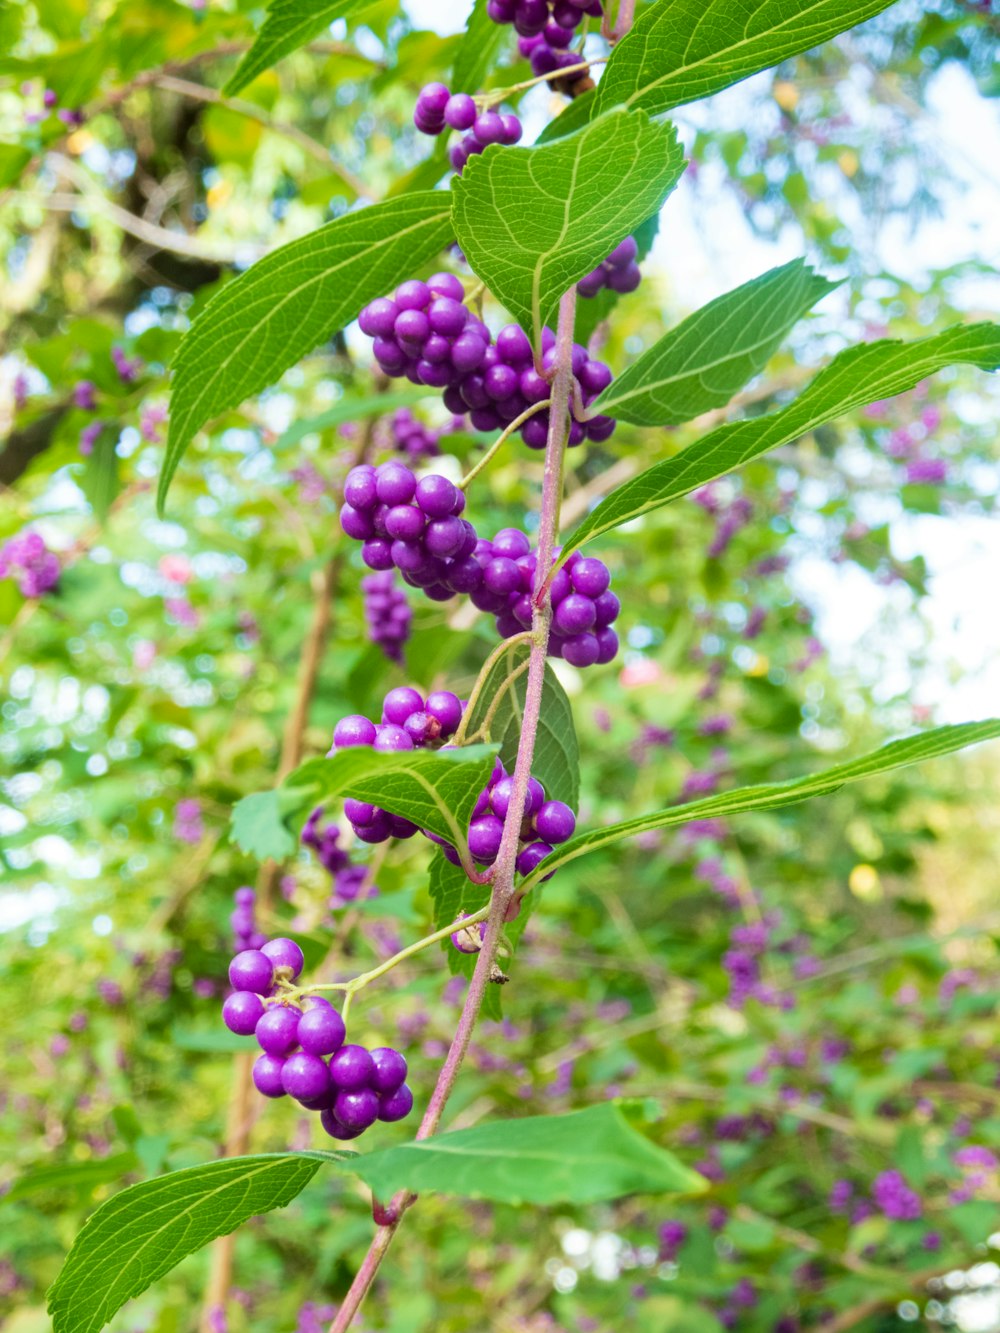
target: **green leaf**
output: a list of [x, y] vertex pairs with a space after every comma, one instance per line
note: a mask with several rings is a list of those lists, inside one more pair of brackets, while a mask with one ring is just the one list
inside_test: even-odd
[[674, 457], [661, 462], [615, 490], [596, 507], [564, 545], [560, 560], [594, 537], [674, 500], [776, 447], [793, 442], [806, 433], [862, 405], [907, 391], [928, 375], [952, 364], [963, 363], [994, 371], [1000, 363], [1000, 325], [985, 323], [956, 327], [915, 342], [886, 340], [851, 348], [839, 354], [790, 405], [770, 414], [721, 426]]
[[469, 1129], [434, 1136], [354, 1159], [348, 1167], [364, 1179], [378, 1196], [386, 1198], [401, 1187], [420, 1192], [432, 1191], [505, 1203], [545, 1206], [561, 1203], [586, 1203], [638, 1193], [700, 1193], [705, 1187], [704, 1179], [636, 1131], [615, 1105], [607, 1104], [568, 1114], [491, 1121]]
[[47, 1190], [57, 1190], [65, 1196], [65, 1192], [90, 1190], [136, 1170], [139, 1161], [133, 1152], [123, 1152], [108, 1157], [84, 1161], [46, 1163], [30, 1169], [15, 1179], [8, 1190], [0, 1198], [0, 1207], [33, 1194]]
[[314, 417], [296, 421], [280, 436], [273, 447], [276, 451], [295, 444], [309, 434], [321, 432], [349, 421], [360, 420], [392, 411], [398, 408], [412, 406], [440, 392], [429, 388], [414, 388], [383, 394], [376, 394], [361, 398], [345, 398], [328, 410]]
[[707, 304], [680, 323], [616, 378], [591, 408], [591, 412], [609, 415], [639, 425], [676, 425], [724, 404], [763, 367], [801, 315], [837, 285], [815, 274], [801, 259], [772, 270]]
[[262, 862], [272, 858], [278, 861], [286, 859], [295, 850], [296, 840], [284, 820], [290, 811], [283, 790], [278, 790], [250, 794], [236, 803], [231, 818], [230, 840], [244, 852]]
[[497, 746], [476, 745], [453, 750], [380, 753], [368, 747], [355, 747], [339, 751], [331, 757], [307, 761], [290, 775], [286, 783], [297, 789], [311, 789], [309, 796], [314, 803], [345, 795], [375, 804], [447, 839], [458, 847], [464, 846], [472, 809], [492, 770]]
[[709, 95], [824, 42], [888, 8], [894, 0], [752, 0], [736, 6], [729, 0], [659, 0], [642, 8], [630, 32], [616, 45], [597, 89], [596, 114], [620, 105], [644, 109], [654, 115]]
[[[579, 798], [579, 751], [570, 702], [550, 664], [546, 662], [541, 709], [531, 771], [545, 789], [548, 798], [564, 801], [576, 811]], [[499, 744], [501, 760], [509, 772], [513, 772], [520, 738], [527, 684], [527, 664], [531, 651], [525, 642], [511, 644], [490, 670], [470, 717], [467, 733], [471, 738], [488, 725], [482, 739]]]
[[31, 150], [20, 145], [6, 142], [0, 142], [0, 188], [4, 189], [15, 184], [32, 156]]
[[953, 753], [968, 746], [1000, 737], [1000, 718], [985, 721], [946, 726], [890, 743], [862, 758], [836, 765], [812, 775], [784, 782], [751, 786], [659, 811], [577, 836], [555, 850], [523, 884], [529, 888], [558, 868], [580, 857], [626, 838], [651, 830], [752, 811], [776, 809], [835, 791], [845, 784]]
[[454, 61], [449, 87], [454, 92], [476, 93], [484, 87], [487, 77], [497, 64], [499, 55], [510, 35], [505, 25], [494, 23], [487, 13], [486, 0], [475, 0], [466, 29]]
[[223, 89], [224, 93], [231, 96], [242, 90], [257, 77], [287, 55], [318, 37], [337, 19], [354, 17], [379, 4], [382, 0], [272, 0], [264, 23], [253, 45], [243, 57], [237, 69]]
[[[470, 881], [462, 868], [454, 865], [445, 858], [441, 853], [432, 859], [428, 877], [428, 889], [432, 902], [435, 931], [458, 919], [460, 913], [474, 911], [485, 905], [489, 892], [489, 886], [477, 885]], [[452, 948], [450, 941], [444, 941], [442, 945], [450, 957], [458, 952]]]
[[127, 1301], [141, 1293], [189, 1254], [219, 1236], [232, 1231], [253, 1216], [287, 1205], [313, 1177], [325, 1155], [296, 1153], [259, 1155], [220, 1160], [174, 1172], [128, 1187], [107, 1201], [90, 1217], [73, 1244], [47, 1300], [54, 1333], [97, 1333]]
[[463, 175], [454, 180], [454, 224], [460, 246], [476, 273], [525, 329], [533, 329], [537, 345], [543, 325], [553, 324], [560, 296], [605, 258], [617, 244], [660, 208], [684, 170], [683, 153], [672, 126], [654, 123], [646, 115], [616, 112], [553, 144], [529, 148], [491, 147], [470, 160]]
[[158, 505], [161, 514], [172, 477], [193, 434], [212, 417], [241, 403], [246, 397], [273, 383], [286, 369], [353, 318], [365, 302], [384, 293], [448, 243], [452, 234], [448, 195], [425, 190], [353, 212], [269, 254], [212, 297], [181, 342], [175, 360], [169, 437], [159, 480]]
[[81, 489], [89, 502], [95, 515], [101, 523], [105, 521], [112, 505], [120, 490], [120, 482], [117, 451], [117, 431], [105, 428], [94, 443], [92, 452], [85, 462], [79, 482]]

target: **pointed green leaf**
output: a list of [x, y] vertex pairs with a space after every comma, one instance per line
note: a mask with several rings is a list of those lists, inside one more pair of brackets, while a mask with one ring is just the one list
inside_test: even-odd
[[86, 459], [79, 482], [81, 489], [89, 502], [96, 517], [103, 524], [121, 488], [117, 451], [117, 429], [105, 427], [94, 443], [90, 456]]
[[[543, 786], [549, 799], [562, 800], [576, 810], [579, 797], [579, 752], [570, 702], [550, 664], [546, 663], [541, 708], [531, 772]], [[472, 738], [486, 725], [489, 731], [481, 738], [499, 744], [501, 759], [509, 772], [513, 772], [519, 744], [527, 684], [528, 644], [521, 642], [511, 645], [494, 665], [486, 679], [472, 712], [466, 734]]]
[[284, 820], [291, 811], [282, 800], [283, 792], [279, 789], [247, 795], [235, 804], [231, 818], [230, 840], [244, 852], [260, 861], [269, 859], [284, 860], [295, 850], [296, 840]]
[[464, 846], [472, 810], [491, 773], [497, 746], [476, 745], [453, 750], [380, 753], [364, 746], [342, 750], [328, 758], [309, 760], [287, 778], [288, 787], [307, 790], [313, 804], [346, 795], [377, 805], [443, 837], [457, 846]]
[[324, 1159], [335, 1160], [334, 1155], [294, 1153], [251, 1156], [220, 1160], [170, 1173], [126, 1188], [98, 1208], [76, 1238], [47, 1300], [54, 1333], [98, 1333], [122, 1306], [176, 1266], [181, 1259], [217, 1237], [231, 1232], [251, 1217], [287, 1205], [311, 1179]]
[[182, 340], [173, 367], [170, 430], [159, 481], [158, 504], [161, 513], [173, 474], [192, 436], [208, 420], [269, 385], [301, 357], [355, 317], [364, 303], [383, 294], [447, 244], [452, 234], [448, 194], [424, 191], [359, 209], [266, 256], [212, 297]]
[[654, 115], [709, 95], [824, 42], [887, 9], [895, 0], [749, 0], [735, 5], [732, 0], [656, 0], [642, 8], [629, 34], [616, 46], [598, 86], [596, 115], [618, 105], [644, 109]]
[[839, 354], [791, 404], [769, 415], [723, 425], [674, 456], [618, 487], [597, 506], [563, 546], [561, 560], [593, 538], [696, 489], [772, 449], [793, 442], [811, 430], [865, 404], [904, 392], [928, 375], [950, 365], [962, 363], [993, 371], [1000, 365], [1000, 326], [987, 323], [955, 327], [914, 343], [888, 340], [851, 348]]
[[224, 94], [231, 96], [241, 91], [260, 75], [284, 57], [318, 37], [337, 19], [354, 17], [379, 4], [381, 0], [273, 0], [268, 7], [267, 16], [255, 41], [224, 88]]
[[621, 840], [651, 830], [752, 811], [776, 809], [835, 791], [845, 784], [953, 753], [974, 744], [1000, 737], [1000, 718], [980, 722], [946, 726], [890, 743], [862, 758], [833, 766], [816, 774], [784, 782], [751, 786], [659, 811], [577, 836], [554, 851], [524, 883], [529, 889], [560, 866]]
[[378, 1197], [386, 1198], [403, 1187], [420, 1193], [431, 1191], [499, 1202], [545, 1206], [561, 1203], [583, 1203], [619, 1198], [632, 1193], [698, 1193], [705, 1189], [704, 1179], [634, 1129], [616, 1106], [607, 1103], [589, 1109], [560, 1115], [530, 1117], [488, 1122], [472, 1128], [434, 1136], [353, 1159], [348, 1166], [370, 1185]]
[[15, 1179], [0, 1199], [0, 1207], [36, 1193], [48, 1190], [58, 1191], [64, 1199], [67, 1191], [85, 1192], [135, 1171], [139, 1164], [136, 1156], [131, 1150], [103, 1158], [95, 1158], [82, 1161], [44, 1163], [29, 1169]]
[[589, 410], [640, 425], [675, 425], [692, 419], [701, 413], [723, 405], [763, 367], [796, 322], [814, 304], [837, 286], [814, 273], [801, 259], [772, 270], [709, 303], [680, 323], [616, 378]]
[[620, 241], [659, 209], [684, 170], [684, 155], [671, 126], [654, 123], [646, 115], [616, 112], [553, 144], [528, 148], [492, 147], [470, 160], [463, 175], [454, 180], [454, 224], [460, 246], [476, 273], [525, 329], [533, 330], [537, 345], [542, 326], [554, 323], [559, 299], [572, 285], [601, 262]]

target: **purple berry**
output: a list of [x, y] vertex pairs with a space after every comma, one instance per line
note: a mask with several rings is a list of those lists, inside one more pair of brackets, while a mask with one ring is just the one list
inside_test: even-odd
[[320, 1123], [327, 1134], [340, 1141], [348, 1141], [357, 1137], [363, 1131], [349, 1129], [341, 1124], [335, 1116], [333, 1107], [322, 1109], [320, 1116]]
[[436, 691], [427, 696], [426, 712], [439, 723], [441, 737], [446, 739], [456, 731], [461, 721], [463, 711], [461, 702], [455, 694], [449, 691]]
[[487, 111], [477, 116], [473, 126], [473, 133], [478, 143], [484, 147], [501, 141], [504, 136], [504, 126], [500, 115], [492, 111]]
[[595, 396], [604, 390], [611, 383], [613, 376], [608, 366], [596, 360], [586, 360], [577, 377], [584, 393]]
[[454, 130], [465, 131], [471, 129], [477, 114], [475, 102], [470, 95], [462, 93], [452, 94], [448, 100], [443, 113], [445, 123]]
[[400, 686], [390, 690], [383, 700], [383, 718], [386, 723], [402, 726], [410, 715], [423, 709], [425, 704], [419, 692], [411, 687]]
[[628, 236], [615, 248], [607, 258], [606, 263], [613, 268], [624, 268], [636, 259], [638, 251], [637, 244], [633, 236]]
[[347, 1129], [359, 1133], [370, 1127], [378, 1117], [379, 1099], [374, 1091], [367, 1087], [356, 1091], [342, 1091], [338, 1094], [334, 1103], [333, 1111], [337, 1121]]
[[505, 113], [500, 116], [503, 128], [503, 133], [500, 143], [510, 147], [520, 141], [523, 133], [523, 128], [518, 117], [512, 113]]
[[495, 859], [500, 846], [503, 830], [503, 822], [494, 815], [484, 815], [470, 823], [468, 836], [469, 850], [475, 861], [490, 862]]
[[562, 802], [553, 800], [544, 803], [534, 815], [534, 827], [540, 838], [551, 844], [563, 843], [572, 836], [576, 825], [575, 817], [570, 807]]
[[530, 844], [521, 851], [516, 860], [516, 869], [519, 874], [526, 876], [532, 872], [554, 849], [549, 845], [538, 841]]
[[597, 664], [605, 665], [612, 661], [617, 654], [619, 646], [618, 636], [613, 629], [606, 627], [599, 630], [597, 634], [598, 650]]
[[554, 628], [563, 635], [578, 635], [592, 628], [595, 623], [596, 613], [593, 601], [589, 598], [578, 593], [571, 593], [562, 600], [556, 608], [553, 620]]
[[450, 92], [446, 86], [439, 82], [433, 82], [424, 86], [418, 95], [417, 105], [423, 108], [427, 114], [438, 118], [443, 117], [445, 109], [451, 97]]
[[469, 315], [467, 308], [460, 302], [447, 297], [436, 297], [429, 306], [426, 317], [433, 332], [451, 339], [459, 336], [465, 328]]
[[262, 1050], [267, 1054], [275, 1056], [286, 1056], [296, 1044], [300, 1011], [283, 1005], [273, 1005], [267, 1009], [258, 1022], [255, 1031], [256, 1038]]
[[579, 668], [584, 668], [597, 662], [600, 652], [600, 647], [596, 636], [591, 633], [580, 633], [565, 640], [562, 646], [562, 655], [567, 662]]
[[610, 289], [622, 294], [634, 291], [641, 283], [641, 271], [638, 265], [633, 262], [620, 269], [612, 269], [608, 276], [607, 284]]
[[331, 1086], [330, 1074], [326, 1062], [317, 1055], [299, 1051], [285, 1060], [281, 1077], [284, 1091], [298, 1100], [314, 1100], [323, 1096]]
[[395, 1092], [379, 1097], [378, 1119], [387, 1123], [392, 1123], [403, 1119], [411, 1112], [413, 1105], [413, 1093], [405, 1082]]
[[252, 1079], [255, 1086], [262, 1095], [271, 1098], [278, 1098], [285, 1095], [282, 1079], [284, 1060], [272, 1054], [263, 1054], [255, 1060], [252, 1071]]
[[355, 540], [365, 541], [375, 536], [375, 529], [369, 513], [356, 509], [345, 503], [341, 508], [340, 519], [341, 526], [346, 535]]
[[443, 296], [459, 302], [464, 301], [464, 288], [461, 281], [456, 275], [448, 273], [436, 273], [429, 278], [426, 285], [430, 293], [436, 296]]
[[259, 994], [247, 991], [237, 991], [227, 997], [222, 1010], [223, 1021], [230, 1031], [239, 1035], [249, 1036], [254, 1033], [257, 1023], [264, 1013], [264, 1006]]
[[345, 1028], [341, 1015], [331, 1005], [310, 1008], [301, 1018], [298, 1025], [298, 1041], [304, 1052], [315, 1056], [330, 1055], [341, 1048], [344, 1042]]
[[275, 969], [287, 969], [292, 980], [296, 980], [301, 973], [304, 963], [304, 957], [301, 949], [298, 944], [288, 938], [280, 937], [266, 943], [260, 951], [271, 961]]
[[235, 991], [250, 991], [262, 995], [269, 991], [274, 982], [274, 965], [269, 957], [259, 950], [246, 950], [237, 954], [230, 963], [228, 973], [230, 982]]
[[[428, 317], [421, 309], [403, 309], [396, 320], [393, 331], [395, 339], [403, 346], [409, 349], [419, 350], [431, 332], [431, 326]], [[379, 499], [385, 499], [381, 494]]]
[[489, 561], [483, 571], [483, 581], [486, 588], [491, 592], [502, 595], [521, 590], [521, 573], [514, 560], [507, 557], [500, 556]]
[[595, 600], [606, 592], [610, 583], [610, 572], [600, 559], [585, 557], [575, 562], [570, 572], [571, 581], [575, 592]]
[[359, 316], [359, 325], [364, 333], [370, 337], [381, 336], [391, 336], [395, 321], [399, 313], [399, 308], [395, 302], [388, 298], [378, 298], [364, 307]]
[[375, 1074], [375, 1066], [369, 1051], [360, 1045], [343, 1045], [331, 1058], [329, 1064], [330, 1073], [336, 1087], [342, 1091], [356, 1091], [371, 1084]]
[[600, 415], [589, 419], [586, 425], [586, 432], [589, 439], [595, 442], [601, 442], [609, 438], [613, 434], [616, 424], [616, 419]]
[[374, 744], [376, 737], [376, 727], [369, 719], [361, 715], [349, 715], [340, 720], [336, 725], [333, 736], [334, 747], [338, 749], [359, 746], [369, 746]]
[[402, 727], [390, 724], [379, 726], [374, 748], [379, 753], [390, 753], [406, 751], [414, 748], [412, 740]]
[[404, 1083], [407, 1072], [407, 1063], [402, 1054], [390, 1047], [373, 1048], [370, 1053], [376, 1071], [370, 1085], [377, 1094], [392, 1094]]
[[601, 629], [612, 623], [617, 617], [620, 611], [620, 601], [616, 594], [608, 590], [595, 599], [596, 625]]
[[458, 491], [452, 482], [440, 475], [423, 476], [416, 486], [415, 495], [416, 501], [420, 508], [429, 518], [439, 519], [454, 515]]

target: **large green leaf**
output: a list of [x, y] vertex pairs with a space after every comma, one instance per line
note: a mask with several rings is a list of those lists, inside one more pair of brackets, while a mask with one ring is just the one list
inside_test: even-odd
[[641, 425], [678, 425], [725, 403], [763, 367], [801, 315], [836, 286], [813, 272], [801, 259], [772, 270], [705, 305], [669, 332], [610, 384], [590, 410]]
[[356, 316], [363, 303], [384, 293], [444, 246], [452, 235], [448, 195], [425, 190], [357, 210], [266, 256], [212, 297], [181, 342], [175, 359], [169, 437], [159, 480], [158, 503], [161, 512], [171, 480], [191, 437], [207, 421], [269, 385], [300, 358]]
[[459, 245], [477, 274], [524, 328], [533, 330], [537, 344], [542, 326], [553, 322], [561, 295], [605, 258], [617, 244], [660, 208], [684, 170], [683, 154], [672, 127], [651, 121], [645, 114], [618, 111], [556, 143], [528, 148], [492, 147], [470, 160], [463, 175], [454, 180], [454, 223]]
[[607, 1103], [580, 1112], [494, 1121], [368, 1154], [353, 1160], [348, 1166], [369, 1184], [378, 1197], [387, 1197], [402, 1187], [421, 1193], [431, 1191], [508, 1203], [547, 1206], [560, 1203], [586, 1203], [638, 1193], [697, 1193], [705, 1188], [704, 1179], [634, 1129], [616, 1106]]
[[228, 1234], [251, 1217], [287, 1205], [313, 1177], [323, 1160], [339, 1160], [338, 1155], [293, 1153], [230, 1158], [191, 1167], [130, 1186], [102, 1205], [89, 1219], [74, 1242], [47, 1299], [55, 1333], [98, 1333], [125, 1303], [148, 1288], [186, 1256], [220, 1235]]
[[306, 761], [287, 778], [287, 787], [304, 792], [312, 804], [345, 795], [377, 805], [443, 837], [457, 846], [464, 845], [472, 810], [492, 771], [497, 746], [476, 745], [452, 750], [379, 753], [368, 747], [355, 747], [339, 751], [331, 757]]
[[[531, 771], [543, 786], [549, 798], [563, 801], [576, 810], [579, 797], [579, 751], [570, 702], [550, 664], [546, 663], [541, 707]], [[520, 739], [527, 682], [528, 644], [520, 642], [511, 645], [491, 668], [471, 714], [467, 734], [475, 736], [491, 714], [488, 734], [482, 738], [500, 745], [500, 758], [509, 772], [513, 772]], [[520, 675], [513, 679], [514, 672], [520, 668]]]
[[237, 69], [223, 89], [230, 96], [242, 90], [257, 77], [287, 55], [321, 35], [337, 19], [354, 17], [379, 4], [381, 0], [272, 0], [263, 25], [252, 47], [243, 57]]
[[487, 78], [497, 63], [499, 54], [509, 38], [509, 31], [505, 25], [494, 23], [488, 14], [486, 0], [474, 0], [467, 27], [454, 60], [449, 86], [453, 92], [475, 93], [485, 86]]
[[642, 8], [629, 34], [616, 46], [598, 86], [595, 115], [619, 105], [660, 113], [711, 94], [826, 41], [887, 9], [892, 0], [719, 0], [658, 0]]
[[555, 850], [524, 883], [528, 888], [559, 867], [582, 856], [643, 832], [751, 811], [776, 809], [835, 791], [845, 784], [953, 753], [973, 744], [1000, 737], [1000, 718], [980, 722], [946, 726], [890, 743], [862, 758], [833, 766], [816, 774], [784, 782], [751, 786], [659, 811], [577, 836]]
[[811, 430], [865, 404], [904, 392], [933, 372], [961, 362], [994, 371], [1000, 363], [1000, 325], [985, 323], [957, 327], [915, 342], [882, 341], [851, 348], [839, 354], [791, 404], [771, 414], [721, 426], [675, 456], [656, 465], [617, 488], [596, 507], [564, 545], [561, 560], [588, 541], [697, 488], [772, 449], [793, 442]]

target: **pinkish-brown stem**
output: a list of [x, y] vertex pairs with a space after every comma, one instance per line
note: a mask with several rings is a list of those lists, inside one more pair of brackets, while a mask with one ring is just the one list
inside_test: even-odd
[[[561, 298], [553, 362], [551, 405], [539, 523], [531, 649], [520, 740], [501, 844], [494, 866], [489, 916], [482, 949], [479, 954], [454, 1037], [415, 1138], [431, 1137], [438, 1127], [470, 1043], [495, 964], [507, 913], [515, 894], [516, 861], [542, 699], [551, 614], [546, 582], [558, 534], [564, 463], [570, 424], [570, 404], [573, 379], [571, 365], [576, 298], [575, 287]], [[402, 1190], [386, 1205], [376, 1205], [375, 1214], [380, 1221], [367, 1254], [330, 1327], [329, 1333], [346, 1333], [366, 1295], [405, 1212], [417, 1196]]]

